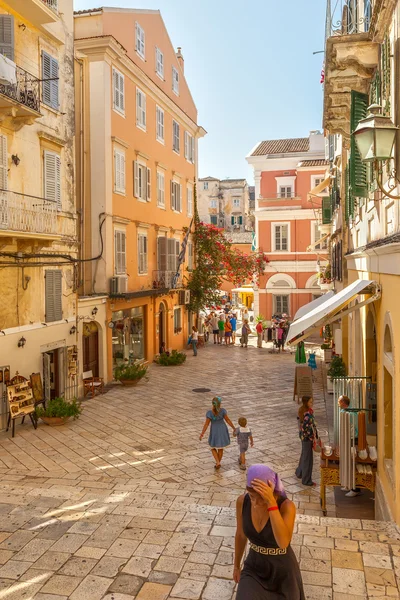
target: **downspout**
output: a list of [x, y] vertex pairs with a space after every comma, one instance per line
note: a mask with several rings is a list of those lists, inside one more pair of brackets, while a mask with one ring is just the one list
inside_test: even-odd
[[[80, 232], [81, 252], [82, 252], [84, 237], [85, 213], [85, 158], [84, 135], [84, 90], [83, 71], [84, 65], [83, 60], [75, 57], [76, 62], [79, 64], [80, 72], [79, 89], [80, 97], [80, 123], [79, 127], [80, 133], [80, 209]], [[81, 289], [85, 295], [85, 263], [80, 263], [80, 273]]]

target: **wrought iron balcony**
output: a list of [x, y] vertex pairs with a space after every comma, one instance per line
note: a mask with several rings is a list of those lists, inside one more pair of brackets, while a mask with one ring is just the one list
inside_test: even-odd
[[2, 109], [7, 111], [11, 108], [15, 108], [16, 112], [15, 116], [20, 117], [31, 117], [36, 118], [41, 116], [40, 111], [40, 83], [38, 79], [20, 67], [16, 65], [16, 75], [17, 83], [13, 85], [0, 84], [0, 113]]
[[40, 198], [4, 190], [0, 190], [0, 237], [3, 232], [11, 233], [16, 232], [30, 234], [45, 234], [51, 236], [58, 236], [57, 215], [57, 208], [56, 203]]
[[342, 35], [347, 35], [359, 33], [365, 33], [369, 31], [373, 10], [374, 0], [328, 0], [327, 5], [326, 37]]
[[176, 278], [176, 271], [169, 271], [157, 270], [153, 272], [152, 281], [152, 285], [153, 289], [177, 289], [182, 287], [182, 277], [180, 273]]
[[57, 14], [58, 14], [58, 0], [42, 0], [42, 2]]

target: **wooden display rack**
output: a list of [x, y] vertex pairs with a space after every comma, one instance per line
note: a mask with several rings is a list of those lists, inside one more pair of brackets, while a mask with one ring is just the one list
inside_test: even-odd
[[35, 412], [35, 402], [32, 390], [28, 381], [24, 377], [17, 375], [11, 381], [7, 388], [7, 397], [9, 405], [9, 414], [7, 428], [7, 432], [12, 420], [12, 437], [15, 437], [15, 420], [20, 417], [24, 418], [28, 414], [35, 429], [37, 428], [37, 424]]

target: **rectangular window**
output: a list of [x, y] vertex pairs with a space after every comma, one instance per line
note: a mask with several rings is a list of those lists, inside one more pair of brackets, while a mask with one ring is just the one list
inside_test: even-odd
[[136, 21], [136, 51], [142, 59], [145, 59], [145, 33], [143, 28]]
[[192, 188], [188, 186], [187, 189], [187, 215], [190, 217], [194, 216], [193, 215], [193, 190]]
[[182, 328], [182, 309], [180, 308], [175, 308], [174, 311], [174, 333], [176, 334], [181, 332]]
[[158, 76], [162, 79], [164, 79], [164, 56], [162, 52], [159, 48], [156, 47], [156, 72]]
[[150, 201], [151, 197], [151, 170], [144, 165], [138, 162], [139, 161], [134, 161], [134, 196], [144, 201]]
[[206, 180], [203, 184], [203, 188], [204, 190], [208, 190], [209, 188], [209, 186], [208, 188], [209, 184]]
[[147, 238], [147, 234], [138, 234], [138, 274], [147, 274], [148, 266], [148, 261]]
[[126, 275], [126, 231], [116, 229], [114, 232], [114, 271], [116, 275]]
[[180, 152], [180, 125], [174, 119], [173, 121], [173, 150], [179, 154]]
[[163, 172], [157, 171], [157, 205], [160, 207], [165, 208], [165, 176]]
[[274, 298], [275, 303], [274, 301], [275, 306], [274, 313], [277, 314], [282, 314], [284, 313], [289, 314], [289, 295], [275, 295]]
[[184, 135], [185, 151], [185, 159], [192, 163], [194, 163], [194, 136], [190, 135], [186, 130]]
[[125, 114], [125, 109], [124, 88], [125, 90], [124, 81], [124, 75], [118, 71], [114, 67], [112, 71], [113, 83], [113, 106], [114, 110], [115, 110], [121, 114]]
[[55, 202], [59, 211], [62, 207], [61, 188], [61, 157], [57, 153], [45, 150], [44, 153], [44, 196], [47, 200]]
[[289, 233], [289, 228], [288, 224], [273, 224], [273, 251], [288, 251], [289, 247], [289, 241], [288, 237]]
[[178, 259], [180, 251], [180, 241], [174, 238], [169, 238], [167, 241], [167, 270], [174, 274], [176, 273], [178, 265]]
[[217, 225], [217, 215], [211, 215], [210, 218], [210, 223], [213, 225]]
[[158, 106], [156, 106], [156, 136], [157, 140], [163, 143], [164, 143], [164, 110], [162, 109]]
[[145, 130], [146, 130], [146, 96], [138, 87], [136, 90], [136, 122], [137, 126]]
[[[2, 190], [8, 190], [8, 157], [7, 140], [7, 136], [3, 135], [0, 135], [0, 185]], [[1, 217], [0, 222], [1, 224]]]
[[284, 198], [290, 198], [293, 196], [292, 191], [292, 186], [280, 186], [279, 191], [279, 197]]
[[242, 225], [243, 221], [243, 217], [241, 215], [239, 216], [231, 216], [231, 225]]
[[157, 238], [157, 267], [159, 271], [164, 272], [167, 270], [167, 264], [168, 244], [168, 240], [165, 236], [161, 236]]
[[174, 181], [171, 181], [171, 208], [176, 211], [178, 212], [182, 212], [181, 191], [181, 184], [178, 183]]
[[14, 62], [14, 17], [11, 15], [0, 15], [0, 53], [2, 54]]
[[240, 198], [234, 198], [233, 201], [233, 207], [236, 208], [240, 208]]
[[193, 243], [189, 241], [188, 244], [188, 268], [189, 270], [193, 270]]
[[44, 51], [42, 51], [42, 102], [48, 106], [57, 110], [59, 107], [59, 65], [58, 60], [54, 58]]
[[48, 322], [60, 321], [62, 318], [62, 274], [61, 270], [46, 270], [45, 275], [45, 321]]
[[[317, 221], [315, 221], [311, 223], [312, 230], [311, 235], [311, 240], [312, 244], [313, 244], [324, 236], [319, 232], [319, 226]], [[319, 244], [314, 245], [313, 249], [318, 250], [323, 250], [327, 249], [327, 239], [324, 240], [324, 241]]]
[[214, 208], [213, 209], [217, 208], [217, 200], [215, 199], [211, 199], [210, 202], [210, 208]]
[[173, 92], [177, 95], [179, 95], [179, 73], [177, 69], [173, 66], [172, 69], [172, 88]]
[[123, 151], [115, 149], [114, 152], [114, 191], [120, 193], [124, 194], [126, 189], [125, 182], [125, 154]]

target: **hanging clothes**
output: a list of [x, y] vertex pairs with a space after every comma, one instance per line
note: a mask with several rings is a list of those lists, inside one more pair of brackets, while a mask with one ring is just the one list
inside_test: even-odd
[[362, 411], [358, 413], [358, 450], [366, 450], [367, 448], [366, 425], [366, 416], [365, 412]]
[[16, 68], [16, 64], [11, 60], [2, 54], [0, 54], [0, 84], [5, 85], [16, 85], [17, 83]]
[[295, 359], [296, 364], [303, 364], [307, 362], [306, 357], [304, 345], [303, 341], [297, 344]]
[[316, 357], [315, 353], [310, 352], [312, 353], [309, 354], [308, 365], [312, 370], [317, 370]]

